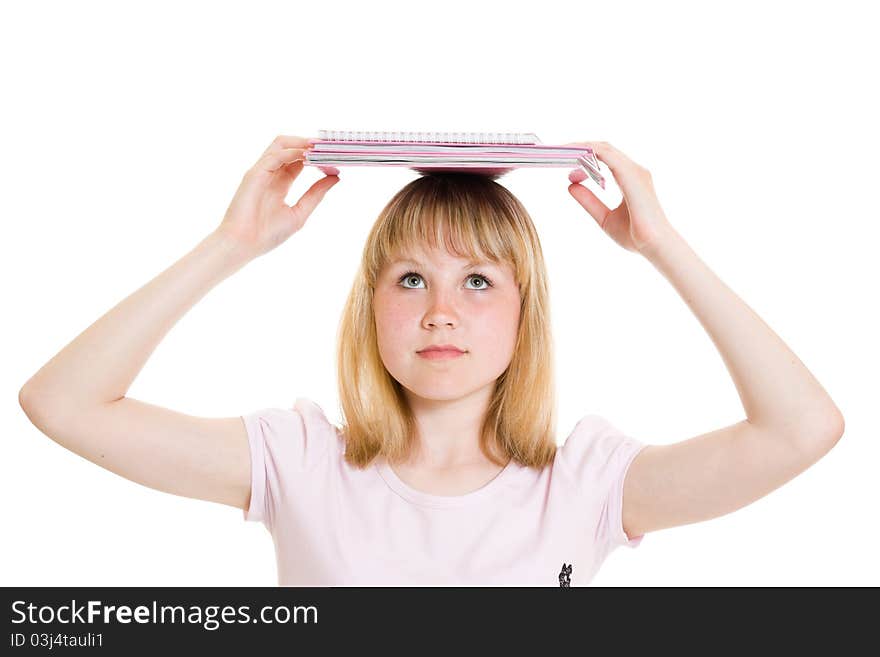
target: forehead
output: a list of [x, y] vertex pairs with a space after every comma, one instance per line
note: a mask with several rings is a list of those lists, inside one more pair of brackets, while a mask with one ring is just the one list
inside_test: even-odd
[[439, 267], [454, 266], [458, 265], [463, 266], [497, 266], [497, 264], [490, 260], [480, 258], [472, 259], [468, 257], [456, 257], [454, 256], [427, 258], [415, 256], [403, 256], [392, 259], [389, 263], [391, 265], [414, 265], [422, 267], [427, 267], [434, 266]]
[[473, 257], [466, 253], [459, 255], [445, 248], [438, 248], [426, 245], [408, 247], [402, 246], [390, 254], [389, 264], [404, 263], [427, 265], [486, 264], [493, 264], [492, 258], [486, 254], [477, 252]]

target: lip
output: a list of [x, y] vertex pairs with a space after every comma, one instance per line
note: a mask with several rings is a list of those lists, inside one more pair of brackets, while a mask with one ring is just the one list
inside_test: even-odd
[[419, 356], [428, 359], [446, 359], [455, 358], [463, 355], [467, 352], [451, 344], [443, 344], [439, 345], [433, 345], [417, 352]]
[[420, 350], [419, 353], [427, 351], [438, 350], [451, 350], [463, 353], [466, 351], [462, 349], [453, 344], [434, 344]]
[[438, 349], [434, 348], [417, 352], [418, 355], [423, 358], [432, 360], [443, 359], [453, 359], [464, 355], [466, 352], [455, 349]]

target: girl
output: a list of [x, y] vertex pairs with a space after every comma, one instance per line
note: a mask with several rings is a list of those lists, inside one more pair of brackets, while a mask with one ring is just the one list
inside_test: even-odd
[[292, 207], [283, 201], [302, 168], [307, 138], [280, 135], [247, 172], [221, 224], [187, 255], [103, 316], [39, 370], [22, 388], [19, 401], [32, 422], [56, 442], [116, 474], [162, 491], [239, 507], [247, 520], [263, 522], [274, 538], [280, 585], [489, 585], [582, 586], [588, 584], [608, 554], [619, 546], [637, 547], [647, 532], [720, 517], [755, 501], [805, 470], [830, 450], [843, 433], [843, 417], [829, 396], [787, 346], [707, 268], [669, 223], [655, 195], [650, 173], [606, 142], [585, 142], [610, 169], [625, 198], [613, 212], [580, 183], [585, 176], [573, 171], [569, 192], [620, 247], [647, 258], [681, 294], [719, 350], [740, 395], [747, 418], [736, 424], [669, 445], [649, 445], [627, 436], [599, 415], [583, 416], [559, 448], [555, 442], [553, 375], [547, 280], [540, 244], [530, 217], [518, 200], [491, 177], [462, 173], [427, 173], [402, 188], [383, 209], [367, 239], [359, 273], [344, 310], [338, 337], [338, 384], [345, 425], [336, 428], [314, 402], [300, 397], [290, 409], [268, 408], [240, 417], [212, 419], [189, 416], [125, 397], [127, 389], [163, 336], [213, 286], [297, 232], [339, 177], [334, 173], [314, 183]]

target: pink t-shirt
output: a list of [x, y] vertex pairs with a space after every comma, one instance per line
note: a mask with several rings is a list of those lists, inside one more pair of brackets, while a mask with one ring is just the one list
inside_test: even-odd
[[638, 547], [644, 535], [629, 539], [622, 527], [622, 487], [629, 464], [645, 444], [625, 435], [599, 415], [587, 415], [579, 421], [551, 464], [540, 471], [511, 462], [488, 484], [463, 496], [440, 496], [418, 491], [404, 483], [381, 456], [362, 471], [344, 461], [345, 442], [340, 432], [312, 400], [297, 398], [293, 409], [269, 408], [242, 416], [248, 435], [252, 467], [251, 500], [243, 519], [263, 522], [274, 539], [279, 586], [542, 586], [587, 586], [608, 554], [618, 546]]

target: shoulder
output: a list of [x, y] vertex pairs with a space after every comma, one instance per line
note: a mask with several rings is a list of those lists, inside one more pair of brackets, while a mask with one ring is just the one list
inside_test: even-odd
[[341, 442], [338, 430], [328, 419], [322, 408], [310, 398], [298, 397], [291, 408], [267, 407], [242, 416], [252, 445], [260, 448], [268, 457], [288, 466], [307, 466], [326, 456], [329, 450], [337, 448]]
[[579, 486], [602, 486], [609, 485], [626, 470], [633, 459], [647, 444], [629, 435], [603, 416], [590, 414], [579, 420], [558, 451], [557, 457], [563, 468], [575, 478]]

